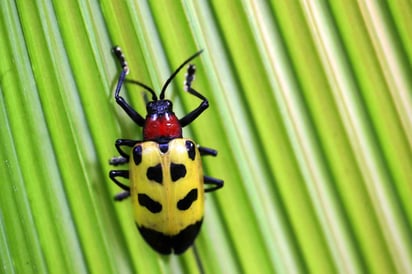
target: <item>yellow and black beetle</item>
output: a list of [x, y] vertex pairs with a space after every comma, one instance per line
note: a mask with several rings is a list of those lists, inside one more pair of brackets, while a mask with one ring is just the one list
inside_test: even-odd
[[[202, 52], [198, 52], [182, 63], [164, 84], [158, 99], [155, 92], [149, 87], [142, 83], [135, 81], [130, 81], [146, 89], [152, 96], [152, 100], [146, 104], [147, 114], [145, 118], [132, 108], [119, 93], [129, 71], [124, 55], [119, 47], [114, 47], [113, 52], [118, 59], [122, 68], [115, 92], [116, 101], [135, 123], [143, 129], [143, 140], [117, 139], [115, 145], [121, 156], [111, 159], [110, 164], [114, 165], [129, 164], [129, 170], [110, 170], [109, 177], [125, 191], [115, 196], [115, 200], [120, 201], [131, 196], [136, 225], [142, 236], [151, 247], [161, 254], [182, 253], [192, 245], [200, 229], [204, 214], [204, 192], [210, 192], [223, 187], [223, 180], [203, 175], [201, 156], [206, 155], [217, 156], [216, 150], [199, 146], [193, 141], [182, 136], [182, 129], [198, 117], [208, 106], [208, 100], [191, 86], [195, 73], [195, 66], [189, 64], [184, 85], [186, 91], [202, 100], [199, 106], [181, 119], [177, 118], [173, 111], [173, 106], [171, 101], [164, 98], [167, 87], [181, 69]], [[122, 183], [116, 177], [122, 177], [130, 180], [130, 187]], [[124, 147], [131, 147], [130, 153], [125, 151]], [[204, 184], [210, 184], [212, 187], [204, 188]]]

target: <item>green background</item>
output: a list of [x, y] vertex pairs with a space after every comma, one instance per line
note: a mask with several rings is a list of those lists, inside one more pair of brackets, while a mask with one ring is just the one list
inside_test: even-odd
[[[85, 1], [5, 0], [0, 2], [0, 272], [5, 273], [194, 273], [199, 272], [192, 249], [181, 256], [161, 257], [144, 243], [134, 225], [130, 201], [115, 203], [111, 197], [120, 191], [108, 178], [108, 159], [117, 154], [113, 144], [116, 138], [141, 139], [141, 131], [114, 102], [113, 91], [120, 70], [110, 50], [115, 45], [121, 46], [128, 60], [130, 71], [129, 77], [159, 90], [172, 71], [186, 58], [201, 48], [205, 52], [193, 62], [197, 65], [197, 76], [193, 86], [209, 99], [210, 109], [184, 130], [184, 134], [204, 146], [215, 148], [220, 152], [217, 158], [205, 158], [204, 165], [206, 174], [226, 180], [224, 189], [206, 196], [206, 214], [201, 233], [196, 242], [205, 273], [412, 273], [412, 6], [410, 1], [174, 1]], [[174, 101], [176, 115], [181, 117], [199, 104], [199, 100], [183, 92], [184, 73], [180, 73], [166, 95]], [[129, 85], [121, 92], [141, 114], [146, 111], [139, 86]]]

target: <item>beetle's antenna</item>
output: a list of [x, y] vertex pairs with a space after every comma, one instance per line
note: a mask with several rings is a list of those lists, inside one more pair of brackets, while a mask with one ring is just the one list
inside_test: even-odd
[[182, 68], [192, 60], [202, 53], [203, 51], [204, 50], [200, 50], [190, 57], [179, 66], [167, 80], [163, 86], [163, 87], [159, 96], [159, 99], [162, 100], [164, 99], [166, 89], [170, 83]]
[[142, 87], [146, 90], [150, 92], [152, 96], [152, 100], [155, 101], [159, 100], [158, 99], [156, 94], [154, 90], [148, 86], [138, 81], [134, 80], [125, 80], [128, 82], [138, 85]]
[[153, 101], [157, 101], [157, 96], [153, 89], [142, 83], [134, 80], [125, 80], [126, 75], [129, 73], [129, 68], [127, 62], [123, 53], [120, 47], [119, 46], [115, 46], [112, 51], [115, 55], [119, 61], [122, 68], [122, 70], [118, 83], [115, 94], [116, 98], [118, 96], [122, 85], [124, 81], [130, 82], [132, 83], [140, 86], [151, 93]]

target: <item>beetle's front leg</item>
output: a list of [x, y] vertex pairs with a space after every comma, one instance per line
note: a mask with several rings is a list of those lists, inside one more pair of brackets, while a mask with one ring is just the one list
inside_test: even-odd
[[123, 97], [119, 95], [120, 93], [121, 88], [129, 71], [128, 65], [126, 60], [120, 48], [121, 47], [115, 46], [112, 50], [115, 55], [119, 61], [120, 64], [122, 68], [118, 81], [115, 92], [115, 97], [116, 101], [134, 122], [138, 125], [142, 127], [144, 126], [145, 120], [142, 116], [131, 107]]
[[191, 85], [195, 77], [195, 73], [196, 69], [194, 65], [190, 64], [187, 71], [186, 78], [184, 86], [186, 91], [202, 100], [201, 104], [195, 109], [179, 120], [181, 127], [183, 127], [189, 124], [199, 116], [202, 112], [208, 108], [209, 104], [207, 98], [205, 97], [201, 94], [191, 87]]

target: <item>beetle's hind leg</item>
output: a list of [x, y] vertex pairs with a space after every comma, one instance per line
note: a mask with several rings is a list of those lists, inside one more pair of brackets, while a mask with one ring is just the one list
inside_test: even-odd
[[[125, 139], [118, 139], [115, 143], [115, 147], [121, 156], [113, 157], [109, 162], [110, 164], [115, 166], [128, 163], [130, 157], [128, 153], [124, 151], [124, 147], [128, 147], [130, 148], [140, 141]], [[128, 179], [129, 177], [129, 170], [110, 170], [109, 176], [113, 182], [125, 191], [118, 194], [113, 198], [117, 201], [122, 201], [130, 196], [130, 187], [120, 182], [116, 177], [120, 177]]]
[[[207, 176], [204, 176], [204, 184], [209, 184], [214, 186], [207, 188], [205, 188], [205, 192], [211, 192], [219, 189], [223, 187], [224, 183], [224, 181], [223, 180]], [[218, 152], [214, 149], [200, 146], [198, 146], [199, 151], [201, 156], [205, 156], [208, 155], [212, 156], [216, 156]]]
[[129, 171], [127, 170], [111, 170], [109, 173], [109, 177], [111, 178], [113, 182], [125, 191], [115, 195], [114, 199], [117, 201], [121, 201], [129, 197], [130, 195], [130, 187], [122, 183], [117, 179], [115, 178], [120, 177], [128, 179], [129, 177]]
[[224, 183], [224, 181], [220, 179], [214, 178], [215, 177], [204, 176], [204, 184], [209, 184], [214, 185], [213, 187], [205, 188], [204, 192], [211, 192], [219, 189], [223, 187]]
[[122, 192], [115, 195], [114, 198], [115, 201], [121, 201], [130, 197], [130, 192], [125, 192], [127, 191], [123, 192]]

